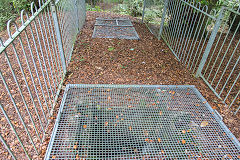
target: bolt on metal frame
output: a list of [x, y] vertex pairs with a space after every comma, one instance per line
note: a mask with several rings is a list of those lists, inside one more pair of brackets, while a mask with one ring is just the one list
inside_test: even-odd
[[[39, 146], [43, 143], [48, 126], [66, 73], [66, 69], [71, 57], [73, 46], [77, 35], [83, 26], [86, 14], [84, 0], [62, 0], [58, 1], [50, 0], [39, 0], [39, 8], [33, 3], [31, 3], [31, 15], [24, 11], [21, 11], [20, 19], [21, 21], [20, 27], [12, 20], [8, 21], [7, 26], [8, 39], [4, 41], [0, 37], [0, 56], [1, 60], [0, 69], [0, 84], [1, 88], [0, 93], [0, 116], [2, 121], [5, 122], [6, 126], [1, 126], [0, 140], [13, 159], [23, 158], [32, 159], [34, 155], [38, 155], [40, 150]], [[11, 136], [18, 143], [13, 145], [6, 137], [6, 133]]]

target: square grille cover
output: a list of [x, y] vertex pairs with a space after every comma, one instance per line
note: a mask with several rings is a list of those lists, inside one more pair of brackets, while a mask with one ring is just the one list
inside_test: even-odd
[[125, 159], [205, 159], [238, 159], [240, 154], [240, 144], [224, 124], [221, 119], [209, 105], [197, 89], [193, 86], [179, 86], [113, 85], [67, 85], [46, 155], [45, 159]]
[[96, 21], [92, 37], [95, 38], [110, 38], [127, 39], [140, 39], [137, 33], [130, 20], [128, 19], [107, 19], [97, 18]]

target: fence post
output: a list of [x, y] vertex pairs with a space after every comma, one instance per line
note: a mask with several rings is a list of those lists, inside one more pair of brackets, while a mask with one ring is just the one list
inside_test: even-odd
[[168, 5], [168, 1], [170, 0], [165, 0], [164, 5], [164, 10], [162, 16], [160, 27], [158, 37], [159, 40], [161, 37], [164, 25], [166, 13]]
[[76, 0], [75, 1], [76, 15], [77, 21], [76, 19], [77, 23], [76, 21], [77, 25], [78, 32], [80, 32], [79, 23], [79, 15], [78, 2], [80, 1]]
[[208, 56], [210, 52], [215, 39], [219, 29], [221, 25], [222, 19], [224, 15], [223, 16], [223, 12], [225, 8], [223, 7], [222, 7], [219, 14], [218, 19], [217, 17], [216, 22], [211, 35], [210, 37], [204, 53], [200, 63], [198, 69], [196, 73], [196, 77], [199, 77], [207, 60]]
[[142, 17], [142, 24], [144, 21], [145, 10], [146, 4], [146, 0], [144, 0], [143, 8]]
[[56, 36], [57, 41], [60, 54], [61, 61], [62, 63], [63, 73], [66, 74], [66, 65], [65, 56], [63, 48], [62, 38], [60, 30], [59, 25], [57, 14], [57, 12], [54, 0], [52, 0], [51, 3], [51, 10], [53, 19], [54, 25]]

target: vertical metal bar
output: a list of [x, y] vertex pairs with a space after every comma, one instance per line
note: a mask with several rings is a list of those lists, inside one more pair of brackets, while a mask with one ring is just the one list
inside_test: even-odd
[[[198, 65], [198, 62], [200, 58], [205, 45], [207, 42], [210, 31], [209, 32], [208, 30], [206, 35], [202, 33], [200, 40], [198, 44], [197, 50], [194, 52], [196, 53], [192, 62], [190, 69], [191, 69], [194, 71], [191, 73], [195, 73], [197, 65]], [[211, 17], [208, 16], [207, 23], [205, 25], [204, 30], [207, 30], [208, 23], [211, 22]], [[192, 69], [193, 65], [195, 67]], [[195, 61], [195, 65], [194, 63]]]
[[[223, 61], [224, 61], [227, 54], [229, 50], [232, 45], [231, 45], [238, 30], [240, 25], [240, 23], [239, 23], [231, 40], [229, 43], [229, 44], [226, 51], [225, 52], [224, 56], [223, 56], [221, 61], [217, 69], [217, 71], [216, 71], [211, 83], [211, 85], [214, 81], [222, 65]], [[229, 62], [226, 66], [226, 68], [227, 68], [233, 56], [233, 54], [232, 54], [229, 60]], [[240, 41], [239, 40], [237, 45], [238, 46]], [[222, 47], [224, 44], [223, 42]], [[224, 73], [223, 71], [222, 75]]]
[[[9, 66], [15, 82], [19, 91], [21, 97], [23, 101], [25, 107], [32, 123], [35, 130], [37, 137], [38, 135], [38, 137], [40, 141], [40, 136], [36, 127], [35, 122], [34, 122], [31, 114], [27, 105], [26, 101], [24, 97], [18, 81], [16, 77], [11, 64], [7, 55], [6, 51], [4, 51], [6, 58], [7, 62]], [[1, 72], [0, 70], [0, 75], [2, 79], [4, 78], [1, 73]], [[13, 95], [9, 95], [10, 97], [11, 98], [12, 96]], [[9, 92], [7, 88], [8, 93], [10, 93], [10, 90]], [[14, 104], [15, 104], [14, 100], [13, 103]], [[14, 99], [12, 99], [10, 99], [12, 100]]]
[[[32, 138], [31, 134], [29, 132], [29, 130], [28, 130], [26, 125], [22, 117], [18, 108], [12, 95], [11, 94], [11, 93], [7, 84], [2, 74], [1, 69], [0, 72], [0, 76], [8, 93], [10, 97], [10, 98], [12, 101], [15, 109], [17, 113], [19, 118], [20, 118], [20, 122], [21, 121], [28, 136], [30, 140], [30, 141], [32, 144], [36, 153], [38, 154], [38, 152]], [[5, 111], [0, 104], [0, 106], [2, 110], [4, 114], [5, 112]], [[5, 117], [9, 120], [8, 116], [7, 115], [6, 113]], [[14, 127], [11, 129], [14, 129], [15, 134], [17, 135], [15, 130]], [[25, 152], [26, 155], [29, 155], [27, 154], [29, 153]], [[8, 124], [12, 125], [10, 121], [9, 121], [10, 123]]]
[[61, 66], [59, 60], [60, 60], [58, 55], [58, 51], [56, 46], [56, 42], [55, 35], [52, 24], [51, 20], [52, 22], [52, 20], [50, 16], [49, 8], [47, 6], [48, 16], [49, 21], [50, 25], [50, 28], [53, 39], [53, 43], [55, 51], [54, 57], [57, 64], [56, 63], [58, 70], [58, 74], [59, 74], [58, 76], [60, 80], [60, 82], [63, 77]]
[[144, 0], [143, 6], [142, 17], [142, 23], [144, 23], [145, 10], [146, 6], [146, 0]]
[[[7, 150], [14, 160], [16, 160], [16, 158], [14, 154], [12, 152], [9, 146], [4, 139], [0, 133], [0, 140], [3, 144]], [[1, 106], [1, 103], [0, 105]], [[0, 107], [1, 108], [3, 107]]]
[[[19, 57], [15, 46], [14, 43], [12, 43], [14, 52], [19, 66], [21, 72], [23, 76], [24, 81], [26, 85], [28, 91], [31, 98], [31, 100], [34, 106], [35, 111], [39, 119], [40, 124], [43, 131], [44, 133], [44, 128], [40, 117], [38, 112], [36, 104], [34, 100], [32, 92], [29, 86], [28, 82], [26, 78], [26, 76], [23, 69], [22, 65], [20, 61], [20, 58]], [[7, 58], [7, 53], [6, 56]]]
[[[49, 78], [47, 69], [44, 58], [43, 58], [43, 62], [46, 73], [46, 76], [45, 75], [45, 74], [42, 64], [40, 56], [37, 45], [31, 24], [30, 25], [30, 29], [35, 48], [37, 54], [39, 65], [40, 66], [43, 77], [44, 82], [46, 89], [49, 99], [50, 104], [53, 105], [51, 98], [50, 93], [51, 92], [52, 97], [54, 97], [53, 92], [51, 87], [51, 83]], [[35, 29], [38, 42], [41, 54], [43, 56], [43, 51], [40, 40], [38, 30], [36, 24], [35, 20], [34, 22], [33, 20], [34, 24], [34, 27]], [[48, 81], [50, 88], [50, 92], [48, 88], [47, 82]], [[46, 78], [47, 76], [47, 81], [46, 79], [45, 76]]]
[[[38, 102], [42, 111], [45, 121], [47, 121], [47, 119], [43, 108], [42, 103], [39, 96], [38, 90], [35, 83], [33, 76], [28, 60], [24, 47], [22, 41], [21, 37], [19, 35], [19, 41], [24, 55], [25, 59], [28, 69], [32, 82], [33, 86], [34, 89], [37, 97]], [[15, 45], [13, 45], [14, 49], [15, 50], [16, 50]]]
[[37, 66], [36, 65], [35, 59], [34, 58], [32, 49], [30, 45], [28, 34], [26, 30], [25, 29], [25, 34], [27, 41], [28, 46], [31, 56], [35, 70], [35, 72], [37, 76], [38, 80], [42, 93], [45, 103], [45, 104], [47, 108], [49, 114], [49, 109], [45, 94], [43, 88], [39, 75]]
[[[48, 41], [48, 44], [49, 50], [51, 62], [53, 67], [54, 71], [55, 74], [54, 74], [57, 84], [56, 86], [58, 86], [60, 82], [59, 78], [58, 74], [59, 76], [59, 71], [58, 66], [56, 60], [55, 49], [53, 45], [52, 35], [51, 34], [51, 30], [50, 28], [48, 19], [46, 13], [47, 11], [46, 6], [45, 11], [43, 11], [45, 16], [45, 20], [44, 21], [44, 17], [42, 14], [42, 19], [44, 24], [47, 23], [46, 24], [49, 36], [49, 38], [46, 39], [49, 39], [50, 38], [50, 45]], [[46, 32], [45, 24], [44, 26]], [[45, 33], [46, 35], [47, 37], [47, 33]], [[51, 49], [52, 47], [52, 51], [51, 53]], [[57, 75], [56, 73], [57, 71]]]
[[188, 14], [186, 19], [183, 20], [185, 20], [183, 24], [182, 22], [182, 24], [184, 28], [182, 30], [181, 38], [180, 40], [181, 44], [179, 43], [180, 44], [177, 48], [177, 53], [179, 54], [177, 54], [180, 60], [180, 62], [183, 54], [183, 47], [184, 43], [188, 42], [187, 41], [187, 37], [185, 36], [187, 36], [189, 32], [189, 28], [192, 28], [188, 26], [186, 22], [189, 22], [191, 18], [191, 16], [194, 10], [191, 6], [188, 6], [189, 9], [188, 10], [186, 13]]
[[[56, 80], [57, 82], [55, 71], [55, 66], [54, 68], [51, 54], [51, 50], [50, 47], [47, 33], [44, 18], [43, 20], [43, 15], [38, 14], [40, 15], [37, 17], [40, 28], [41, 34], [43, 39], [44, 49], [45, 47], [46, 56], [48, 64], [52, 79], [52, 81], [55, 93], [53, 94], [56, 94], [57, 90], [56, 88], [57, 84], [55, 81]], [[42, 22], [41, 24], [40, 16], [41, 16]], [[50, 60], [49, 58], [50, 55]], [[51, 64], [52, 62], [52, 66]], [[43, 11], [44, 13], [44, 10]]]
[[76, 0], [75, 1], [75, 6], [76, 12], [76, 16], [77, 30], [78, 34], [80, 32], [79, 19], [79, 15], [78, 2], [80, 1]]
[[239, 73], [231, 87], [226, 96], [224, 99], [224, 103], [226, 101], [231, 92], [233, 88], [237, 82], [240, 76], [240, 73]]
[[159, 31], [158, 38], [159, 40], [162, 34], [165, 20], [165, 18], [168, 6], [168, 1], [170, 0], [165, 0], [164, 5], [164, 9], [162, 17]]
[[65, 75], [66, 73], [66, 63], [63, 47], [62, 38], [61, 33], [59, 27], [58, 19], [57, 14], [56, 7], [53, 1], [51, 1], [51, 7], [52, 15], [54, 23], [55, 30], [57, 38], [58, 46], [60, 54], [62, 65], [63, 71]]
[[[228, 76], [227, 80], [225, 80], [225, 83], [222, 88], [219, 94], [220, 95], [221, 95], [223, 91], [231, 77], [236, 67], [237, 66], [240, 59], [240, 55], [235, 63], [234, 68], [233, 66], [232, 70]], [[222, 75], [221, 78], [219, 79], [224, 78], [222, 76], [224, 75]], [[236, 49], [238, 45], [237, 45], [235, 49]], [[235, 52], [235, 51], [234, 50], [234, 52]], [[220, 82], [220, 81], [219, 80], [219, 82]], [[218, 83], [218, 85], [219, 85], [219, 84]]]
[[[190, 56], [187, 67], [191, 67], [189, 66], [190, 64], [191, 58], [193, 54], [195, 47], [197, 43], [197, 41], [199, 37], [200, 32], [199, 30], [195, 38], [195, 36], [194, 35], [195, 42], [194, 40], [194, 44], [192, 48], [191, 50], [190, 48], [191, 54], [190, 52]], [[201, 23], [200, 28], [199, 28], [200, 30], [203, 26], [204, 28], [203, 23], [205, 20], [207, 16], [208, 15], [206, 15], [203, 13], [200, 14], [203, 15], [203, 20], [200, 19]], [[204, 12], [207, 12], [208, 8], [206, 6], [206, 11]], [[197, 32], [197, 28], [196, 31], [194, 32]], [[200, 40], [199, 43], [201, 42]], [[192, 63], [194, 63], [193, 61]], [[191, 45], [192, 47], [192, 44]]]
[[[221, 32], [219, 37], [216, 43], [213, 51], [211, 52], [213, 53], [210, 58], [208, 63], [203, 74], [205, 76], [206, 73], [211, 62], [212, 62], [212, 58], [214, 57], [214, 54], [216, 50], [218, 47], [218, 45], [220, 41], [222, 38], [223, 32]], [[230, 28], [231, 28], [236, 17], [236, 14], [232, 23], [229, 27], [229, 29], [226, 35], [225, 34], [224, 42], [223, 42], [221, 47], [215, 59], [215, 60], [214, 64], [213, 64], [211, 69], [209, 73], [210, 76], [211, 75], [212, 69], [213, 69], [218, 58], [220, 53], [221, 53], [223, 45], [225, 42], [230, 32]], [[227, 22], [226, 20], [223, 26], [224, 29], [227, 25], [228, 26]], [[209, 78], [209, 76], [208, 76], [207, 81]]]
[[[174, 20], [171, 20], [167, 28], [169, 29], [167, 30], [166, 31], [166, 37], [168, 33], [168, 43], [173, 46], [170, 47], [174, 50], [174, 49], [173, 49], [178, 40], [177, 40], [176, 36], [178, 32], [176, 32], [178, 28], [177, 27], [179, 23], [180, 25], [180, 18], [182, 18], [181, 13], [182, 8], [183, 10], [183, 6], [180, 1], [174, 0], [170, 4], [168, 8], [168, 11], [170, 15], [168, 16], [174, 17]], [[175, 50], [174, 53], [174, 54], [177, 58], [179, 60], [177, 56], [176, 55]], [[164, 29], [166, 28], [165, 26]]]
[[[9, 124], [16, 136], [21, 146], [22, 147], [25, 154], [28, 158], [30, 160], [31, 159], [28, 153], [21, 140], [14, 127], [9, 118], [2, 105], [0, 103], [0, 107], [5, 117]], [[1, 71], [0, 73], [1, 75]], [[16, 105], [15, 103], [14, 105]]]
[[[197, 10], [193, 9], [192, 8], [193, 13], [191, 13], [192, 18], [191, 19], [190, 23], [191, 23], [188, 27], [188, 31], [186, 32], [188, 32], [185, 38], [185, 42], [183, 47], [182, 49], [182, 53], [180, 59], [184, 64], [184, 65], [186, 64], [186, 60], [184, 61], [185, 56], [189, 54], [187, 51], [186, 53], [188, 45], [190, 40], [191, 40], [192, 33], [194, 28], [194, 26], [196, 22], [196, 20], [198, 16], [199, 12]], [[201, 4], [200, 2], [198, 3], [197, 3], [199, 6], [200, 9]], [[194, 11], [197, 12], [197, 15], [194, 14]], [[197, 5], [195, 6], [198, 7]]]
[[219, 15], [216, 21], [216, 23], [214, 27], [208, 43], [204, 53], [201, 61], [197, 71], [196, 73], [196, 77], [200, 77], [199, 76], [201, 73], [206, 62], [211, 49], [213, 44], [218, 31], [222, 21], [224, 8], [223, 6], [220, 11]]

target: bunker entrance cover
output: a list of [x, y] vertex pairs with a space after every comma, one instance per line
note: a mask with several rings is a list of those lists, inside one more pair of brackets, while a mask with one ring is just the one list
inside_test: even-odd
[[127, 39], [139, 39], [139, 37], [135, 29], [132, 24], [130, 19], [123, 18], [107, 19], [101, 18], [97, 18], [96, 21], [92, 37], [95, 38], [108, 38]]
[[197, 89], [193, 86], [153, 86], [131, 85], [67, 85], [60, 109], [46, 155], [46, 159], [163, 159], [195, 159], [199, 158], [204, 159], [238, 159], [240, 152], [240, 144], [223, 123], [221, 119], [209, 105]]

